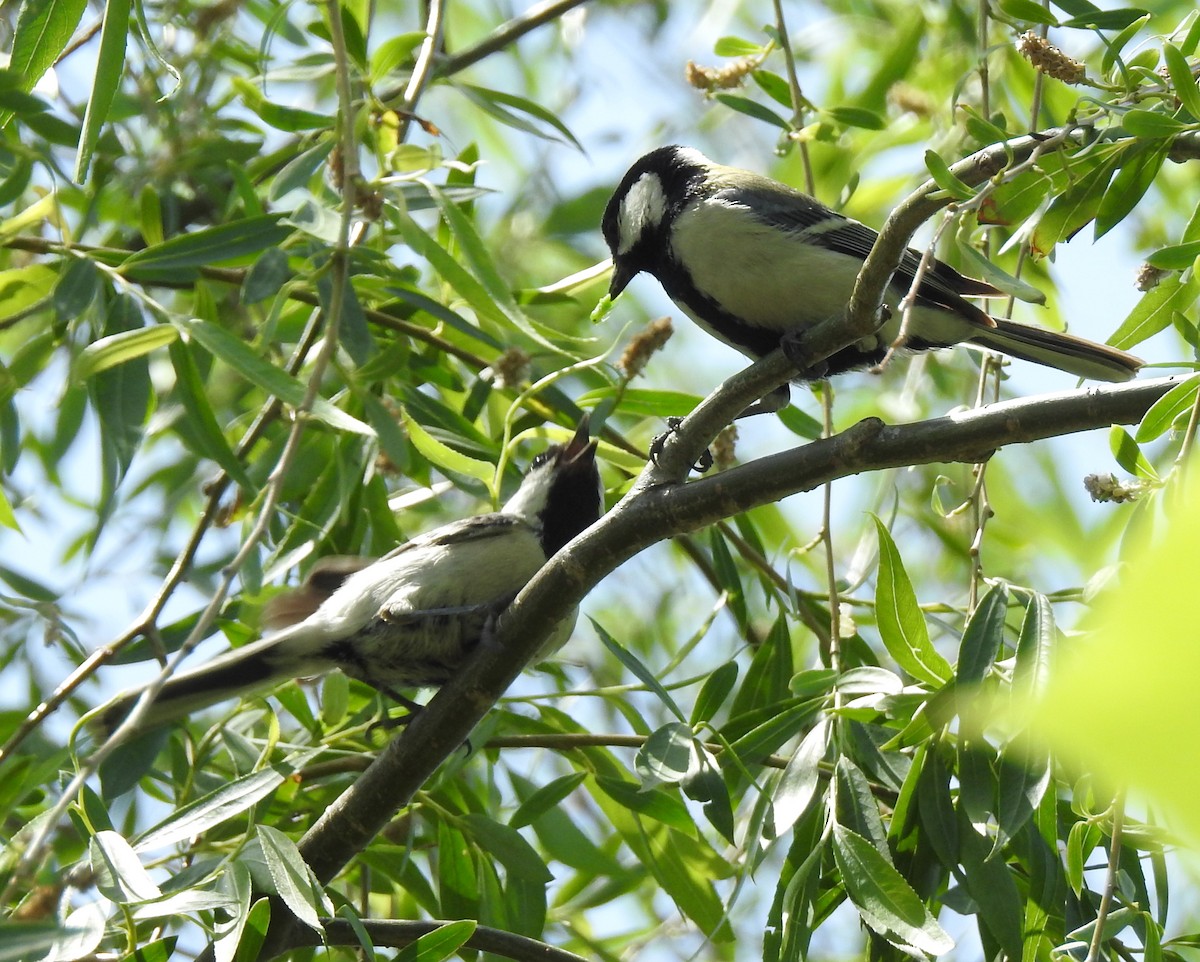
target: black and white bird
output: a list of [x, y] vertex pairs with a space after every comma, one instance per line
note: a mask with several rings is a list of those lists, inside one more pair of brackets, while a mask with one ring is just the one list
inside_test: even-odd
[[[586, 418], [566, 445], [553, 445], [535, 458], [518, 489], [499, 511], [452, 522], [419, 536], [354, 572], [352, 563], [333, 573], [335, 589], [301, 622], [169, 679], [157, 694], [140, 727], [156, 727], [223, 700], [267, 688], [292, 678], [317, 675], [336, 669], [394, 696], [398, 689], [440, 686], [452, 677], [498, 615], [552, 555], [600, 518], [603, 510], [603, 492]], [[94, 728], [109, 733], [129, 714], [144, 688], [121, 694], [102, 709]], [[546, 657], [567, 641], [575, 623], [574, 613], [556, 626], [537, 658]]]
[[[704, 330], [753, 359], [760, 358], [780, 346], [783, 335], [808, 328], [843, 313], [860, 269], [877, 236], [875, 231], [830, 209], [809, 196], [766, 177], [712, 162], [694, 148], [668, 145], [645, 154], [625, 174], [606, 207], [601, 227], [614, 261], [609, 295], [615, 299], [640, 271], [653, 275], [678, 307]], [[966, 277], [935, 259], [918, 287], [904, 346], [908, 351], [939, 348], [965, 341], [1090, 379], [1121, 381], [1131, 378], [1143, 363], [1131, 354], [1075, 336], [996, 319], [964, 298], [998, 296], [1001, 292], [989, 284]], [[884, 297], [889, 317], [875, 335], [839, 351], [813, 370], [802, 372], [798, 380], [827, 376], [880, 362], [901, 331], [899, 303], [912, 284], [922, 255], [910, 248]], [[786, 387], [773, 408], [787, 404]]]

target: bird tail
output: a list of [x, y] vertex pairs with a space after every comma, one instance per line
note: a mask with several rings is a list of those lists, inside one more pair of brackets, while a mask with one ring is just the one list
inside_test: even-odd
[[[139, 724], [139, 731], [145, 731], [177, 720], [216, 703], [268, 688], [281, 681], [324, 669], [328, 665], [304, 664], [307, 659], [294, 657], [305, 649], [307, 629], [299, 625], [226, 654], [192, 670], [173, 676], [160, 689]], [[145, 691], [143, 687], [119, 695], [101, 709], [88, 725], [97, 737], [107, 737], [122, 723]]]
[[999, 318], [994, 318], [996, 326], [979, 332], [970, 338], [970, 342], [1015, 357], [1051, 367], [1088, 379], [1117, 382], [1130, 380], [1145, 362], [1132, 354], [1070, 334], [1051, 331], [1017, 323]]

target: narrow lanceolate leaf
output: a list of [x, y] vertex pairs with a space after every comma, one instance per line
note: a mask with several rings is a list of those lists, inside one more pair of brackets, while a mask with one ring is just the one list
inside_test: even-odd
[[225, 262], [260, 253], [279, 244], [292, 234], [292, 228], [281, 222], [280, 215], [264, 215], [248, 218], [175, 236], [159, 244], [148, 247], [129, 256], [120, 267], [126, 276], [143, 276], [150, 272], [177, 271]]
[[654, 675], [638, 658], [611, 635], [594, 619], [589, 619], [601, 640], [611, 653], [641, 681], [651, 692], [655, 694], [680, 722], [684, 722], [686, 717], [670, 695]]
[[173, 396], [183, 406], [184, 416], [174, 422], [174, 430], [195, 453], [213, 460], [249, 493], [255, 490], [255, 486], [227, 441], [211, 406], [205, 386], [192, 354], [192, 346], [180, 338], [169, 344], [169, 355], [175, 371], [175, 385]]
[[[32, 89], [56, 60], [69, 41], [80, 21], [86, 7], [86, 0], [27, 0], [21, 6], [17, 19], [8, 68], [11, 73], [19, 78], [20, 89], [26, 92]], [[7, 125], [13, 115], [10, 110], [0, 111], [0, 129]]]
[[930, 640], [923, 615], [895, 544], [883, 522], [876, 517], [875, 522], [878, 532], [880, 555], [876, 595], [878, 625], [884, 645], [898, 665], [916, 679], [939, 687], [953, 676], [951, 666], [937, 651]]
[[830, 728], [828, 718], [822, 718], [805, 737], [789, 761], [775, 788], [772, 801], [773, 830], [775, 838], [782, 835], [805, 813], [815, 798], [820, 779], [820, 762], [824, 759], [828, 746]]
[[1175, 93], [1183, 105], [1194, 118], [1200, 119], [1200, 88], [1186, 57], [1173, 43], [1165, 42], [1163, 46], [1164, 58]]
[[275, 790], [284, 780], [286, 773], [272, 769], [264, 769], [233, 781], [176, 811], [166, 819], [137, 838], [135, 850], [147, 851], [198, 835], [238, 815]]
[[883, 858], [870, 841], [839, 824], [833, 828], [834, 857], [848, 895], [865, 923], [873, 930], [895, 944], [936, 956], [949, 951], [954, 945], [953, 941], [937, 922], [915, 891], [893, 866]]
[[320, 919], [323, 910], [328, 911], [323, 904], [323, 900], [314, 883], [310, 872], [293, 841], [283, 833], [269, 826], [258, 825], [257, 832], [263, 855], [277, 893], [296, 917], [313, 929], [322, 930]]
[[989, 589], [980, 602], [965, 629], [960, 648], [957, 677], [960, 684], [971, 685], [981, 681], [994, 662], [1002, 644], [1008, 597], [1007, 589], [1002, 585], [996, 585]]
[[1153, 404], [1137, 428], [1134, 438], [1137, 443], [1142, 444], [1155, 440], [1170, 430], [1180, 418], [1189, 415], [1195, 403], [1197, 391], [1200, 387], [1200, 374], [1194, 374], [1174, 387]]
[[75, 366], [74, 376], [80, 380], [85, 380], [92, 375], [145, 355], [178, 339], [178, 330], [168, 325], [154, 325], [113, 334], [94, 341], [83, 350]]
[[401, 415], [409, 439], [420, 454], [438, 468], [448, 472], [467, 476], [486, 482], [490, 482], [495, 472], [495, 467], [488, 462], [475, 459], [454, 450], [436, 439], [405, 411]]
[[91, 159], [123, 73], [131, 7], [131, 0], [107, 0], [105, 8], [95, 75], [92, 85], [92, 92], [87, 106], [73, 175], [76, 182], [83, 183], [86, 179]]
[[975, 191], [953, 174], [945, 160], [933, 150], [926, 150], [924, 157], [925, 163], [935, 183], [954, 198], [960, 200], [967, 200], [974, 196]]
[[475, 932], [478, 923], [470, 919], [464, 919], [444, 923], [436, 929], [421, 936], [394, 956], [395, 962], [437, 962], [457, 956], [460, 948]]
[[91, 838], [89, 845], [92, 868], [100, 891], [108, 898], [120, 902], [142, 901], [159, 898], [162, 893], [153, 881], [132, 847], [121, 834], [113, 831], [99, 831]]
[[1039, 695], [1047, 682], [1058, 632], [1056, 628], [1051, 603], [1045, 595], [1035, 592], [1030, 599], [1022, 624], [1018, 640], [1013, 678], [1013, 694], [1023, 697], [1034, 697]]
[[1200, 291], [1200, 276], [1194, 273], [1167, 276], [1159, 285], [1145, 293], [1109, 340], [1112, 346], [1126, 350], [1164, 329], [1171, 324], [1176, 312], [1187, 310]]
[[[221, 327], [206, 321], [193, 319], [173, 318], [172, 323], [215, 356], [249, 380], [288, 404], [298, 408], [305, 401], [306, 388], [303, 383], [257, 355], [241, 340]], [[310, 411], [314, 417], [337, 429], [367, 436], [374, 436], [373, 430], [366, 424], [351, 416], [323, 398], [317, 396]]]

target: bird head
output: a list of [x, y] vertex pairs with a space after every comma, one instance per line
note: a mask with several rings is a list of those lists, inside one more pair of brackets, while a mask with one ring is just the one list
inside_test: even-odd
[[572, 438], [565, 444], [551, 446], [535, 457], [518, 490], [505, 504], [503, 513], [519, 515], [532, 523], [539, 529], [543, 548], [548, 558], [598, 520], [603, 510], [603, 490], [595, 458], [597, 442], [589, 438], [589, 418], [585, 415]]
[[615, 299], [639, 271], [654, 272], [669, 254], [671, 222], [690, 197], [704, 185], [708, 172], [714, 165], [694, 148], [672, 145], [655, 149], [639, 158], [626, 173], [607, 204], [602, 221], [602, 232], [612, 254], [614, 265], [608, 296]]

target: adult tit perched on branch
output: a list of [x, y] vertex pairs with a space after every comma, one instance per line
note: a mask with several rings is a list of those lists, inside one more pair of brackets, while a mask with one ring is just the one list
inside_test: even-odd
[[[639, 271], [653, 275], [678, 307], [704, 330], [754, 360], [770, 353], [789, 332], [802, 331], [843, 313], [861, 267], [878, 233], [828, 208], [806, 194], [752, 172], [716, 164], [691, 147], [665, 146], [644, 154], [625, 174], [605, 209], [601, 228], [614, 260], [609, 296], [615, 299]], [[1133, 355], [1088, 340], [995, 318], [964, 298], [1002, 295], [993, 285], [966, 277], [935, 258], [919, 283], [903, 348], [923, 351], [965, 341], [1087, 378], [1120, 382], [1131, 378], [1143, 363]], [[880, 362], [900, 333], [902, 317], [898, 305], [915, 278], [922, 255], [911, 248], [905, 255], [884, 297], [888, 318], [875, 334], [830, 356], [816, 369], [800, 373], [799, 380], [823, 377]], [[785, 385], [771, 410], [787, 404]]]
[[[598, 520], [603, 510], [603, 491], [586, 417], [566, 445], [554, 445], [535, 458], [517, 490], [500, 511], [455, 521], [413, 539], [376, 561], [348, 574], [317, 609], [297, 624], [169, 679], [156, 695], [141, 724], [146, 729], [173, 721], [201, 708], [293, 678], [321, 674], [336, 668], [397, 698], [396, 689], [439, 686], [450, 679], [490, 627], [492, 621], [557, 550]], [[129, 714], [145, 688], [121, 694], [102, 710], [95, 728], [110, 733]], [[547, 657], [568, 639], [575, 622], [575, 613], [557, 624], [538, 657]]]

